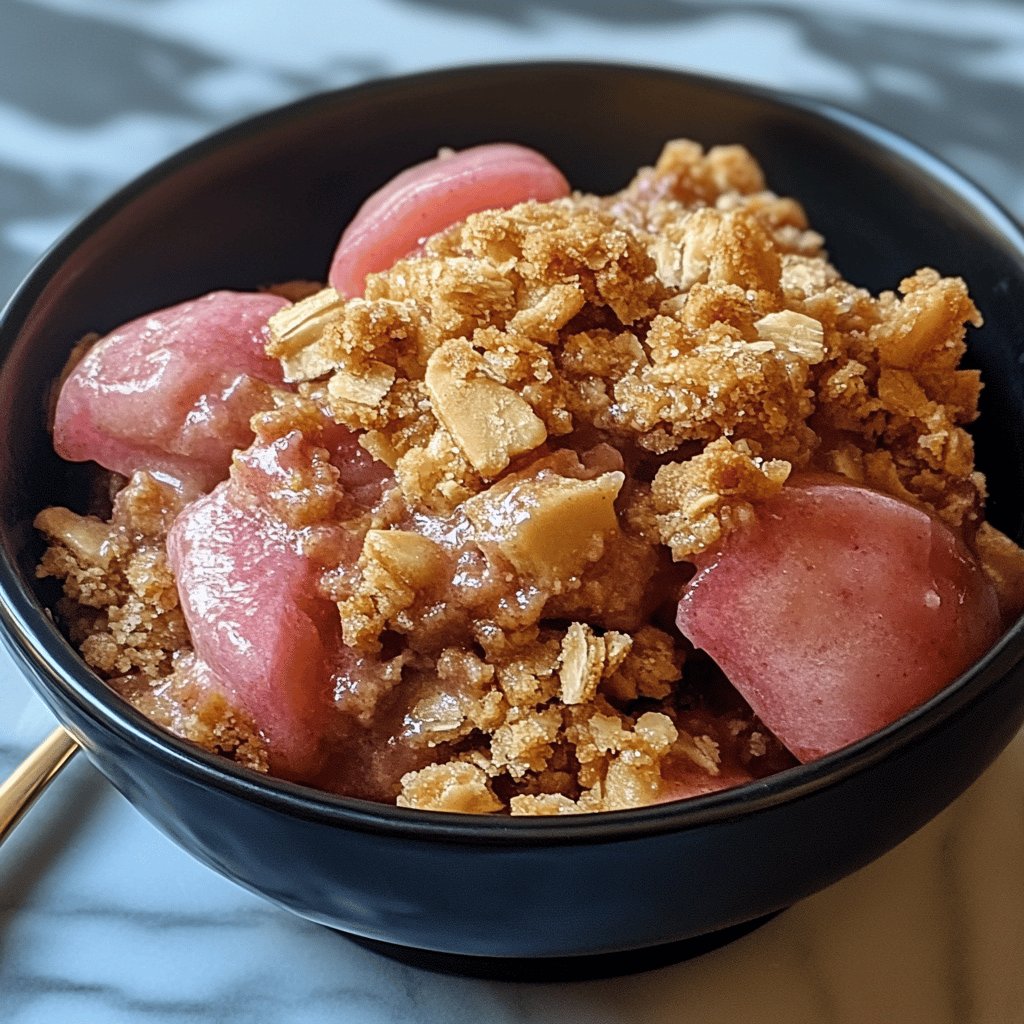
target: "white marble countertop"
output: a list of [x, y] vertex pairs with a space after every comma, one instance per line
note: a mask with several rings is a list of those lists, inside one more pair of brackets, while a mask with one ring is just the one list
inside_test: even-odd
[[[785, 1022], [789, 1024], [1019, 1024], [1024, 1018], [1024, 739], [1020, 737], [957, 803], [894, 852], [731, 945], [700, 959], [640, 975], [587, 983], [534, 985], [456, 979], [393, 963], [260, 901], [191, 860], [135, 812], [79, 757], [0, 851], [0, 1020], [7, 1024], [244, 1022], [575, 1022]], [[716, 3], [710, 0], [304, 0], [2, 0], [0, 21], [0, 292], [7, 296], [33, 260], [68, 224], [145, 166], [223, 123], [316, 90], [378, 76], [451, 64], [523, 58], [580, 57], [651, 63], [709, 72], [839, 102], [922, 142], [980, 182], [1024, 218], [1024, 8], [1011, 0], [965, 3], [942, 0], [752, 0]], [[5, 655], [0, 655], [0, 774], [5, 774], [53, 724]]]

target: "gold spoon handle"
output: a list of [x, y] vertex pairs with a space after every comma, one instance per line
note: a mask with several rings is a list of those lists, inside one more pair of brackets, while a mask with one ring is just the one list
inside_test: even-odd
[[43, 791], [79, 748], [77, 741], [62, 727], [58, 727], [18, 766], [10, 777], [0, 785], [0, 844], [4, 840]]

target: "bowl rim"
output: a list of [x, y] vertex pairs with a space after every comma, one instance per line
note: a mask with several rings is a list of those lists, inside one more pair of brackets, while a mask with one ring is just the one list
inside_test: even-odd
[[[291, 816], [352, 829], [428, 841], [523, 846], [609, 842], [701, 828], [798, 800], [867, 769], [960, 714], [1024, 660], [1024, 618], [1017, 620], [979, 661], [927, 701], [874, 734], [822, 758], [743, 785], [683, 800], [625, 810], [555, 817], [510, 817], [417, 810], [336, 795], [251, 771], [166, 732], [117, 695], [79, 656], [25, 583], [5, 539], [0, 545], [0, 623], [5, 643], [32, 684], [61, 719], [66, 705], [176, 774]], [[968, 206], [1020, 261], [1024, 277], [1024, 234], [1011, 215], [979, 186], [924, 147], [875, 122], [835, 105], [788, 92], [664, 66], [591, 60], [544, 60], [459, 65], [376, 79], [318, 93], [249, 116], [180, 149], [131, 180], [64, 233], [33, 266], [0, 314], [0, 369], [5, 368], [22, 326], [56, 271], [79, 245], [132, 201], [194, 161], [245, 141], [265, 130], [348, 98], [408, 92], [439, 81], [470, 84], [481, 75], [593, 74], [670, 79], [801, 115], [817, 126], [856, 136], [858, 143], [897, 162], [935, 189], [946, 190]], [[90, 741], [73, 725], [71, 730], [89, 751]]]

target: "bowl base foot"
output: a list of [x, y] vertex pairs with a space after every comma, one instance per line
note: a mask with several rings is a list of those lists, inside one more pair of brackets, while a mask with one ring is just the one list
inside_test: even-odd
[[720, 948], [750, 933], [782, 912], [776, 911], [758, 918], [710, 933], [678, 941], [619, 952], [540, 958], [513, 958], [465, 955], [412, 948], [341, 932], [351, 941], [367, 949], [399, 962], [437, 973], [492, 980], [528, 982], [558, 982], [591, 980], [644, 972], [695, 958]]

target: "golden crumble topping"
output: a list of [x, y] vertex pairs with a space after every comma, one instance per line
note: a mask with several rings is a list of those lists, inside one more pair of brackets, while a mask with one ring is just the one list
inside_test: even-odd
[[[702, 147], [680, 139], [614, 197], [574, 197], [477, 213], [426, 241], [419, 252], [368, 278], [363, 298], [296, 283], [278, 291], [294, 302], [271, 317], [268, 349], [296, 389], [252, 421], [259, 441], [301, 436], [311, 445], [309, 460], [263, 500], [296, 531], [342, 525], [351, 543], [323, 572], [319, 591], [337, 605], [341, 636], [367, 674], [335, 697], [348, 749], [317, 784], [410, 807], [446, 811], [554, 815], [634, 807], [766, 774], [794, 762], [672, 625], [675, 603], [696, 558], [745, 522], [797, 471], [830, 471], [888, 492], [937, 514], [972, 544], [1010, 614], [1024, 606], [1024, 553], [980, 518], [985, 493], [965, 426], [977, 416], [980, 377], [960, 367], [966, 327], [982, 323], [963, 282], [923, 268], [877, 298], [841, 279], [797, 201], [770, 193], [756, 161], [740, 146]], [[119, 492], [110, 522], [56, 508], [42, 511], [36, 523], [50, 543], [38, 572], [64, 582], [59, 613], [87, 661], [144, 713], [203, 746], [265, 771], [268, 757], [257, 730], [236, 710], [203, 696], [163, 542], [178, 507], [171, 492], [144, 473]], [[352, 500], [328, 456], [324, 432], [338, 425], [357, 432], [362, 449], [394, 474], [369, 508]]]
[[255, 770], [267, 771], [266, 749], [252, 722], [224, 699], [197, 685], [196, 674], [204, 669], [195, 662], [165, 548], [167, 530], [181, 506], [176, 492], [147, 473], [139, 473], [117, 492], [109, 522], [59, 507], [46, 508], [36, 517], [35, 526], [50, 542], [36, 573], [40, 578], [55, 577], [63, 581], [63, 593], [56, 610], [86, 662], [147, 717], [205, 748], [226, 755]]

